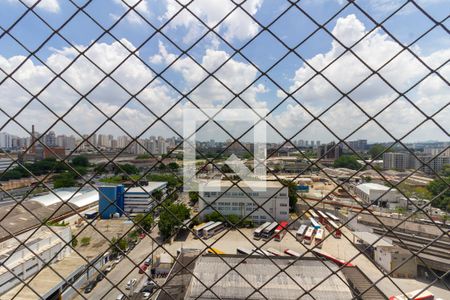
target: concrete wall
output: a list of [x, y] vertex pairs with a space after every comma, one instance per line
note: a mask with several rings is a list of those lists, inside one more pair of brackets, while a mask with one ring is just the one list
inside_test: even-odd
[[[408, 251], [404, 249], [398, 247], [392, 246], [380, 246], [375, 249], [374, 254], [374, 258], [377, 264], [381, 266], [386, 272], [392, 272], [395, 268], [395, 271], [391, 273], [391, 277], [406, 278], [415, 278], [417, 275], [417, 264], [415, 258], [410, 258], [412, 254]], [[402, 266], [397, 269], [401, 264]]]

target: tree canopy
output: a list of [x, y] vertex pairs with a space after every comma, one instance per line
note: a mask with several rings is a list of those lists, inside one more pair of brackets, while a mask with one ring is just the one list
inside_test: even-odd
[[380, 144], [374, 144], [368, 151], [371, 156], [372, 159], [380, 159], [381, 157], [381, 153], [387, 149], [386, 147]]
[[89, 161], [87, 157], [82, 155], [78, 156], [77, 156], [72, 159], [72, 165], [77, 166], [84, 167], [88, 167], [89, 165]]
[[182, 225], [183, 221], [189, 218], [190, 212], [186, 205], [182, 204], [175, 204], [166, 204], [162, 209], [161, 213], [159, 217], [158, 226], [161, 236], [165, 239], [169, 238], [175, 231], [178, 227]]
[[361, 168], [361, 164], [357, 162], [357, 158], [355, 156], [351, 155], [344, 155], [335, 160], [333, 166], [336, 168], [346, 168], [354, 170], [359, 170], [357, 169]]

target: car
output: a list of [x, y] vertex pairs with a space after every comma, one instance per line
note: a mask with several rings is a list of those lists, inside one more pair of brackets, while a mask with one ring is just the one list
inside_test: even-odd
[[143, 264], [141, 264], [139, 268], [139, 274], [143, 274], [147, 271], [148, 267], [147, 265]]
[[134, 279], [130, 279], [127, 283], [126, 289], [129, 290], [135, 285], [136, 285], [137, 280], [133, 278]]
[[143, 233], [142, 232], [139, 236], [140, 239], [144, 239], [146, 235]]
[[90, 282], [89, 282], [87, 286], [84, 289], [84, 293], [86, 293], [86, 294], [91, 292], [95, 287], [96, 286], [96, 282], [94, 281]]
[[96, 277], [96, 281], [98, 282], [105, 278], [105, 275], [103, 273], [99, 273]]
[[146, 259], [144, 263], [146, 266], [150, 266], [152, 263], [152, 258], [150, 257]]
[[104, 271], [104, 272], [109, 273], [112, 269], [112, 265], [107, 266]]
[[119, 294], [116, 298], [116, 300], [124, 300], [126, 298], [124, 294]]
[[151, 292], [146, 292], [142, 293], [142, 299], [149, 299], [151, 295]]
[[121, 255], [117, 256], [117, 257], [114, 261], [117, 265], [121, 260], [123, 257], [124, 256]]

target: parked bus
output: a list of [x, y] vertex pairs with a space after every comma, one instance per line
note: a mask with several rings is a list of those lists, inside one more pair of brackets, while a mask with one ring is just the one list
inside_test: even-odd
[[281, 221], [279, 225], [275, 230], [275, 235], [274, 237], [275, 241], [281, 241], [287, 232], [288, 222], [286, 221]]
[[335, 222], [340, 222], [340, 219], [334, 215], [328, 212], [326, 214], [328, 215], [329, 219], [330, 219]]
[[323, 239], [324, 231], [323, 229], [318, 229], [315, 236], [314, 240], [316, 248], [322, 248], [322, 243]]
[[283, 252], [285, 253], [289, 255], [289, 256], [296, 257], [300, 257], [300, 254], [292, 250], [288, 249], [287, 249]]
[[306, 231], [308, 227], [308, 226], [303, 224], [303, 225], [300, 226], [296, 233], [296, 239], [301, 242]]
[[198, 225], [193, 228], [193, 231], [195, 235], [194, 238], [196, 238], [201, 237], [203, 233], [203, 229], [204, 229], [214, 224], [214, 221], [208, 221], [210, 222], [203, 223]]
[[278, 224], [277, 222], [272, 222], [268, 227], [264, 228], [263, 233], [262, 231], [261, 237], [265, 240], [271, 238], [274, 233], [275, 229], [277, 228]]
[[255, 240], [259, 240], [261, 237], [263, 230], [271, 224], [271, 222], [266, 222], [264, 223], [257, 228], [256, 228], [254, 232], [253, 237]]
[[213, 236], [221, 231], [225, 228], [225, 226], [223, 222], [215, 222], [215, 223], [203, 229], [203, 239], [207, 239]]
[[308, 227], [308, 228], [303, 238], [303, 242], [308, 245], [311, 244], [314, 237], [314, 233], [315, 229], [312, 227]]
[[335, 221], [329, 220], [326, 227], [329, 232], [332, 233], [333, 237], [338, 238], [340, 238], [342, 233], [341, 232], [340, 228], [333, 222]]
[[322, 211], [318, 210], [319, 217], [319, 221], [322, 225], [326, 225], [327, 221], [329, 217], [328, 218], [327, 214]]
[[246, 248], [244, 248], [238, 247], [237, 249], [236, 247], [236, 252], [237, 254], [252, 255], [252, 251]]
[[310, 218], [311, 226], [316, 230], [321, 228], [321, 225], [317, 222], [315, 218], [312, 217]]
[[221, 255], [225, 254], [224, 252], [216, 248], [210, 248], [206, 251], [211, 254], [216, 254]]
[[268, 248], [267, 251], [273, 255], [276, 256], [283, 256], [283, 253], [273, 248]]
[[311, 209], [308, 211], [311, 216], [312, 217], [316, 219], [318, 219], [319, 216], [317, 214], [313, 209]]

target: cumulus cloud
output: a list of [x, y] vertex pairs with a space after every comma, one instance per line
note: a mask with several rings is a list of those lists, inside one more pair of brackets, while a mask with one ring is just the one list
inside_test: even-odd
[[[175, 104], [182, 96], [160, 78], [155, 78], [155, 74], [135, 56], [129, 56], [129, 50], [134, 50], [135, 46], [125, 38], [120, 42], [96, 43], [88, 50], [84, 45], [54, 49], [44, 62], [57, 73], [72, 65], [62, 73], [62, 78], [76, 89], [79, 94], [59, 78], [41, 91], [55, 76], [47, 67], [28, 59], [12, 77], [32, 93], [40, 93], [39, 98], [59, 115], [64, 114], [84, 94], [109, 117], [133, 95], [140, 101], [134, 99], [113, 119], [136, 135], [156, 118], [139, 101], [159, 116]], [[347, 52], [329, 67], [326, 66], [346, 50], [339, 42], [333, 40], [330, 50], [311, 57], [306, 64], [297, 69], [291, 79], [289, 90], [297, 100], [315, 115], [319, 114], [343, 95], [337, 89], [345, 93], [372, 117], [399, 95], [395, 90], [406, 95], [429, 115], [448, 104], [450, 89], [435, 73], [411, 90], [410, 87], [429, 72], [413, 55], [405, 51], [354, 90], [372, 72], [352, 54]], [[260, 75], [252, 65], [229, 55], [216, 41], [196, 56], [198, 63], [187, 56], [177, 59], [178, 55], [170, 51], [163, 42], [159, 42], [157, 50], [152, 56], [143, 58], [141, 52], [136, 52], [137, 56], [155, 65], [166, 65], [178, 60], [162, 75], [199, 106], [205, 108], [220, 108], [238, 95], [252, 107], [267, 110], [281, 99], [268, 100], [271, 94], [283, 99], [286, 95], [281, 91], [271, 90], [260, 81], [253, 83]], [[374, 31], [352, 49], [370, 68], [378, 69], [403, 49], [381, 31]], [[406, 99], [401, 98], [376, 118], [396, 137], [400, 137], [425, 118]], [[346, 98], [320, 117], [322, 121], [342, 139], [369, 118]], [[267, 119], [289, 138], [311, 120], [311, 116], [291, 98]], [[106, 118], [83, 99], [65, 119], [82, 133], [93, 131]], [[0, 86], [0, 105], [12, 116], [33, 97], [10, 78]], [[364, 24], [353, 15], [338, 19], [332, 33], [346, 46], [350, 46], [367, 32]], [[34, 122], [44, 129], [55, 120], [44, 107], [35, 102], [19, 114], [18, 120], [29, 128]], [[354, 138], [367, 138], [371, 141], [387, 140], [387, 135], [373, 121], [354, 134]], [[182, 109], [191, 106], [184, 98], [163, 119], [178, 131], [182, 133]], [[430, 68], [436, 68], [446, 61], [450, 55], [450, 50], [444, 49], [419, 56]], [[323, 126], [315, 122], [298, 138], [322, 140], [333, 137]], [[442, 139], [447, 137], [429, 122], [411, 139]], [[9, 57], [0, 56], [0, 66], [6, 73], [10, 73], [25, 60], [24, 56], [17, 55]], [[443, 66], [438, 72], [447, 79], [450, 75], [450, 66]], [[443, 128], [450, 128], [450, 121], [440, 114], [439, 121]], [[94, 65], [85, 58], [77, 58], [78, 50], [85, 50], [85, 55], [99, 66]], [[109, 78], [98, 84], [105, 74], [114, 71], [111, 75], [121, 86]], [[247, 107], [237, 98], [231, 108], [242, 108]], [[169, 129], [162, 127], [158, 134], [173, 134]], [[111, 125], [106, 131], [118, 134], [117, 128]], [[322, 72], [322, 76], [317, 76], [310, 80], [315, 74], [314, 69]], [[0, 81], [6, 76], [0, 71]], [[277, 134], [269, 132], [269, 138]], [[214, 72], [216, 79], [208, 72]]]
[[[430, 114], [448, 104], [449, 89], [446, 83], [434, 74], [430, 76], [410, 92], [409, 88], [428, 74], [427, 68], [408, 51], [404, 51], [380, 70], [380, 76], [374, 75], [355, 89], [366, 78], [373, 72], [348, 51], [328, 67], [331, 62], [344, 52], [344, 47], [334, 40], [331, 48], [328, 52], [318, 54], [307, 61], [310, 66], [306, 64], [296, 70], [289, 91], [316, 115], [339, 99], [343, 94], [352, 91], [349, 96], [370, 115], [374, 115], [387, 105], [399, 95], [395, 90], [401, 93], [409, 91], [407, 96], [419, 107]], [[362, 59], [370, 68], [377, 70], [403, 49], [385, 34], [379, 31], [374, 31], [352, 48], [356, 55]], [[405, 99], [400, 99], [397, 103], [389, 108], [377, 118], [395, 137], [401, 137], [421, 121], [424, 117]], [[357, 107], [344, 97], [343, 103], [335, 106], [326, 114], [321, 119], [343, 138], [368, 118]], [[350, 46], [357, 41], [367, 33], [365, 26], [355, 15], [350, 15], [344, 18], [339, 18], [332, 32], [335, 37], [345, 46]], [[430, 68], [435, 68], [444, 62], [443, 57], [450, 57], [450, 49], [435, 52], [427, 56], [420, 57]], [[372, 122], [357, 133], [361, 137], [367, 137], [372, 140], [379, 140], [381, 129]], [[430, 138], [442, 139], [445, 134], [429, 126]], [[450, 76], [450, 66], [445, 66], [439, 70], [444, 78]], [[295, 118], [292, 114], [286, 113], [285, 123], [295, 124]], [[323, 76], [317, 76], [312, 80], [308, 82], [316, 73], [313, 69], [321, 71]], [[278, 91], [278, 97], [286, 97], [282, 91]], [[450, 124], [448, 120], [441, 124], [448, 128]], [[423, 138], [413, 134], [411, 138]]]
[[[257, 94], [268, 92], [263, 84], [249, 86], [256, 78], [258, 74], [258, 70], [248, 63], [240, 62], [233, 58], [226, 52], [221, 50], [207, 49], [202, 57], [201, 61], [197, 62], [188, 57], [183, 57], [174, 62], [171, 69], [181, 75], [185, 84], [184, 91], [187, 92], [194, 89], [190, 96], [190, 98], [202, 107], [219, 107], [234, 98], [233, 93], [242, 93], [242, 98], [254, 108], [266, 108], [266, 103], [257, 100]], [[150, 58], [150, 62], [170, 64], [176, 59], [176, 55], [168, 52], [164, 45], [161, 41], [159, 44], [159, 52]]]
[[[37, 8], [54, 13], [56, 13], [60, 11], [60, 6], [58, 0], [23, 0], [24, 3], [30, 7], [34, 5], [37, 1], [38, 3], [36, 6]], [[20, 4], [21, 3], [17, 0], [8, 0], [9, 2], [14, 3]]]
[[[107, 115], [111, 115], [122, 105], [133, 96], [149, 107], [157, 114], [162, 114], [175, 101], [173, 93], [167, 86], [158, 79], [154, 79], [154, 74], [135, 56], [129, 56], [129, 52], [121, 43], [131, 50], [135, 48], [129, 41], [124, 39], [119, 42], [95, 44], [84, 54], [98, 66], [93, 65], [87, 58], [80, 57], [75, 60], [75, 49], [71, 48], [60, 49], [49, 56], [45, 62], [54, 72], [59, 72], [71, 65], [61, 76], [68, 84], [59, 78], [47, 86], [55, 75], [46, 67], [28, 60], [13, 74], [13, 78], [27, 89], [30, 93], [35, 94], [40, 92], [39, 99], [60, 115], [64, 113], [81, 98], [85, 95]], [[17, 112], [33, 97], [11, 79], [7, 79], [0, 87], [0, 105], [11, 115]], [[66, 120], [82, 133], [91, 131], [103, 118], [99, 112], [86, 101], [82, 100], [76, 107], [76, 113], [70, 113]], [[49, 112], [40, 105], [27, 107], [19, 116], [19, 120], [29, 127], [35, 122], [43, 129], [51, 124], [51, 118], [47, 118]], [[151, 115], [138, 101], [134, 100], [116, 117], [148, 125]], [[22, 56], [15, 56], [8, 58], [0, 56], [0, 68], [9, 74], [26, 58]], [[117, 83], [108, 78], [99, 84], [105, 75], [101, 70], [107, 73], [114, 71], [111, 75]], [[4, 79], [5, 75], [1, 73], [0, 80]]]
[[[229, 40], [236, 39], [246, 39], [255, 35], [258, 31], [258, 26], [242, 9], [238, 8], [231, 13], [216, 29], [223, 34], [225, 38]], [[214, 27], [231, 11], [237, 6], [231, 0], [196, 0], [189, 4], [189, 10], [198, 17], [209, 27]], [[205, 31], [205, 27], [187, 10], [182, 10], [169, 24], [170, 28], [185, 27], [188, 31], [183, 40], [188, 43], [199, 37], [201, 33]], [[167, 0], [166, 11], [161, 20], [168, 20], [177, 13], [181, 9], [181, 5], [175, 1], [171, 0]], [[250, 15], [255, 15], [263, 3], [263, 0], [249, 0], [242, 4], [242, 8], [246, 10]], [[183, 0], [179, 2], [184, 5], [192, 1]]]
[[[148, 2], [147, 0], [114, 0], [115, 3], [119, 5], [123, 8], [124, 12], [127, 12], [126, 20], [132, 24], [142, 24], [145, 22], [142, 17], [149, 17], [150, 13]], [[114, 14], [110, 14], [113, 19], [117, 20], [120, 16]], [[130, 8], [134, 8], [131, 11]]]

